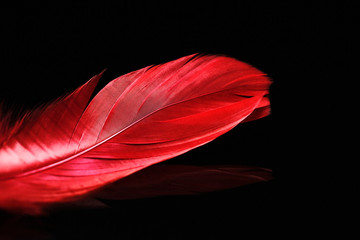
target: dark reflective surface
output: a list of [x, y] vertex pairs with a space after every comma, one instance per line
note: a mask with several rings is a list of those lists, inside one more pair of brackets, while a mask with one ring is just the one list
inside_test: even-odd
[[[36, 217], [16, 215], [0, 212], [0, 239], [231, 239], [243, 239], [245, 235], [275, 237], [283, 235], [289, 239], [318, 230], [317, 233], [331, 232], [332, 215], [329, 200], [338, 195], [332, 191], [337, 182], [329, 168], [330, 160], [339, 156], [340, 148], [332, 139], [343, 131], [344, 125], [339, 124], [345, 113], [338, 100], [342, 85], [352, 86], [342, 75], [346, 57], [340, 58], [343, 26], [352, 21], [353, 8], [331, 1], [323, 5], [314, 3], [308, 5], [301, 1], [281, 3], [253, 1], [210, 1], [204, 5], [192, 3], [168, 1], [165, 5], [152, 1], [145, 5], [131, 1], [119, 1], [113, 5], [99, 3], [93, 6], [35, 6], [31, 4], [13, 8], [1, 8], [0, 21], [1, 36], [0, 55], [1, 84], [0, 97], [7, 107], [28, 109], [58, 97], [74, 89], [105, 68], [109, 68], [100, 83], [98, 89], [119, 75], [153, 64], [164, 62], [197, 52], [226, 54], [253, 65], [266, 73], [274, 80], [270, 94], [272, 109], [271, 116], [239, 126], [210, 144], [170, 161], [197, 165], [222, 163], [226, 164], [239, 163], [271, 168], [274, 172], [274, 180], [230, 190], [196, 196], [185, 196], [111, 202], [106, 202], [109, 208], [71, 208], [54, 211], [44, 216]], [[326, 231], [320, 227], [320, 222], [327, 226]]]

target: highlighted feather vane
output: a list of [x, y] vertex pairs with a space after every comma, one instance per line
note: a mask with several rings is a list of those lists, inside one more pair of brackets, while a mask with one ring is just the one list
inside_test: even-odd
[[[35, 212], [51, 203], [72, 201], [149, 166], [179, 155], [204, 144], [227, 132], [241, 122], [254, 120], [269, 115], [270, 104], [267, 96], [270, 82], [265, 74], [249, 65], [229, 57], [210, 55], [205, 56], [191, 55], [163, 64], [144, 68], [122, 76], [112, 81], [106, 86], [90, 101], [92, 93], [102, 73], [94, 77], [72, 93], [33, 113], [17, 124], [15, 131], [3, 131], [6, 135], [0, 139], [0, 207], [6, 209], [20, 209], [30, 212]], [[5, 124], [4, 120], [0, 120], [0, 127]]]

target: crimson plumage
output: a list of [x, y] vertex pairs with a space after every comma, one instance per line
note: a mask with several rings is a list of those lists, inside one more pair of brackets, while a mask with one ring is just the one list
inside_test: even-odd
[[[163, 64], [147, 67], [122, 76], [110, 82], [90, 101], [92, 93], [102, 73], [94, 77], [70, 94], [42, 108], [30, 113], [16, 124], [14, 129], [7, 129], [0, 145], [0, 207], [6, 209], [19, 209], [32, 213], [40, 212], [41, 208], [53, 203], [72, 201], [82, 197], [144, 168], [179, 155], [213, 140], [231, 129], [241, 122], [254, 120], [269, 115], [270, 105], [268, 97], [270, 81], [266, 75], [252, 66], [229, 57], [214, 55], [191, 55]], [[5, 119], [0, 126], [6, 129]]]

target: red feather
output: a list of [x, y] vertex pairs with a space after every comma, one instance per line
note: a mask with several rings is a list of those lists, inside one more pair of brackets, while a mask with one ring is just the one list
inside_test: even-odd
[[[5, 134], [0, 145], [0, 207], [6, 209], [19, 209], [35, 214], [43, 207], [53, 203], [72, 201], [144, 168], [154, 164], [179, 155], [204, 144], [227, 132], [241, 122], [258, 119], [269, 114], [269, 101], [267, 97], [270, 82], [265, 74], [249, 65], [229, 57], [211, 55], [205, 56], [191, 55], [168, 63], [144, 68], [130, 73], [113, 80], [106, 86], [89, 102], [92, 93], [101, 74], [94, 77], [71, 94], [27, 115], [12, 128], [2, 130]], [[0, 127], [6, 125], [5, 120], [1, 120]]]

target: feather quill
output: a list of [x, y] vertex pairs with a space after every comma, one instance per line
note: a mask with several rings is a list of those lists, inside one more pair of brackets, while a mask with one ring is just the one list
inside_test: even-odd
[[[90, 97], [102, 73], [96, 76], [67, 96], [29, 114], [17, 123], [15, 131], [2, 131], [7, 135], [1, 138], [0, 149], [0, 207], [9, 210], [19, 210], [31, 213], [39, 213], [43, 207], [59, 202], [73, 201], [144, 168], [179, 155], [213, 140], [242, 122], [258, 119], [269, 114], [270, 104], [267, 96], [270, 82], [264, 73], [249, 65], [229, 57], [214, 55], [191, 55], [163, 64], [147, 67], [122, 76], [110, 82], [90, 101]], [[0, 126], [6, 128], [5, 120], [0, 120]]]

